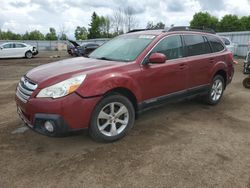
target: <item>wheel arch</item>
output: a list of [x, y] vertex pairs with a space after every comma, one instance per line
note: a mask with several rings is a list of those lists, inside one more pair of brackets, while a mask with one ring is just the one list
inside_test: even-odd
[[30, 52], [31, 53], [33, 54], [31, 50], [29, 49], [27, 49], [24, 54], [24, 57], [26, 57], [26, 53]]
[[135, 94], [130, 90], [124, 87], [116, 87], [118, 88], [114, 88], [108, 91], [104, 94], [104, 96], [113, 95], [111, 94], [117, 93], [129, 99], [133, 105], [133, 106], [136, 112], [138, 109], [138, 101]]
[[227, 81], [227, 72], [225, 70], [221, 69], [216, 72], [215, 73], [213, 77], [213, 78], [217, 75], [219, 75], [223, 77], [225, 84], [224, 88], [225, 87], [226, 89]]

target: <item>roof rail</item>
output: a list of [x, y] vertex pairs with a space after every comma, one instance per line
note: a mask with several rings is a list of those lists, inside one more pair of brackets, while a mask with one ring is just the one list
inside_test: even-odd
[[156, 29], [147, 28], [143, 29], [134, 29], [127, 32], [128, 33], [130, 33], [142, 31], [155, 30], [162, 30], [160, 29]]
[[131, 33], [136, 32], [148, 30], [149, 29], [134, 29], [129, 31], [126, 33]]
[[174, 27], [169, 28], [171, 29], [164, 30], [165, 32], [178, 31], [192, 31], [201, 32], [215, 34], [217, 33], [213, 30], [214, 29], [202, 27], [198, 27], [182, 26], [178, 26]]

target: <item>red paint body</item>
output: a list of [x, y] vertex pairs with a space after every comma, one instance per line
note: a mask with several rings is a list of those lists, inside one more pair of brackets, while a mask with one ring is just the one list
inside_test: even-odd
[[[139, 55], [135, 61], [127, 63], [93, 59], [81, 57], [61, 61], [40, 66], [28, 72], [25, 76], [39, 85], [34, 92], [27, 103], [24, 103], [16, 97], [17, 106], [20, 107], [27, 120], [32, 124], [35, 113], [56, 114], [62, 116], [71, 129], [88, 128], [92, 112], [95, 106], [105, 93], [117, 88], [123, 88], [128, 90], [135, 96], [137, 103], [153, 98], [196, 87], [202, 85], [210, 84], [215, 73], [219, 71], [225, 71], [227, 76], [227, 83], [231, 82], [234, 71], [229, 51], [225, 50], [219, 53], [180, 58], [175, 60], [167, 60], [168, 63], [144, 65], [141, 64], [144, 58], [160, 39], [168, 35], [175, 34], [182, 34], [186, 32], [169, 32], [147, 31], [142, 34], [153, 34], [157, 35], [153, 42]], [[58, 99], [40, 98], [35, 98], [40, 90], [78, 74], [86, 74], [87, 76], [83, 84], [78, 88], [76, 92], [67, 96]]]

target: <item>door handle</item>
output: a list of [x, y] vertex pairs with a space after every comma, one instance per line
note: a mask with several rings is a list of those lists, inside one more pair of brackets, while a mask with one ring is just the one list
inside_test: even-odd
[[210, 58], [209, 61], [210, 63], [214, 63], [214, 58]]
[[182, 70], [184, 70], [187, 66], [188, 65], [183, 63], [179, 65], [179, 69]]

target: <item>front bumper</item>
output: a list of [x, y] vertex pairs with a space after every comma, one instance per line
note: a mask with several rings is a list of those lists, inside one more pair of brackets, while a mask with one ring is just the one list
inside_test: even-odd
[[[88, 128], [90, 121], [92, 112], [95, 106], [101, 97], [83, 98], [77, 94], [75, 93], [66, 96], [58, 99], [40, 98], [33, 98], [29, 99], [26, 103], [22, 102], [17, 96], [16, 98], [17, 110], [20, 117], [26, 125], [35, 131], [49, 136], [58, 136], [66, 133], [72, 131]], [[45, 121], [52, 121], [54, 125], [54, 131], [52, 132], [47, 131], [44, 126]]]
[[37, 55], [39, 53], [38, 50], [32, 52], [33, 55]]
[[[32, 125], [29, 121], [25, 116], [19, 107], [18, 106], [17, 111], [20, 117], [25, 124], [27, 126], [33, 130], [41, 134], [49, 136], [61, 136], [66, 134], [66, 133], [70, 131], [70, 129], [69, 127], [64, 120], [60, 115], [50, 114], [36, 114], [34, 118], [34, 122]], [[53, 122], [53, 132], [49, 132], [44, 126], [44, 123], [47, 121]]]

